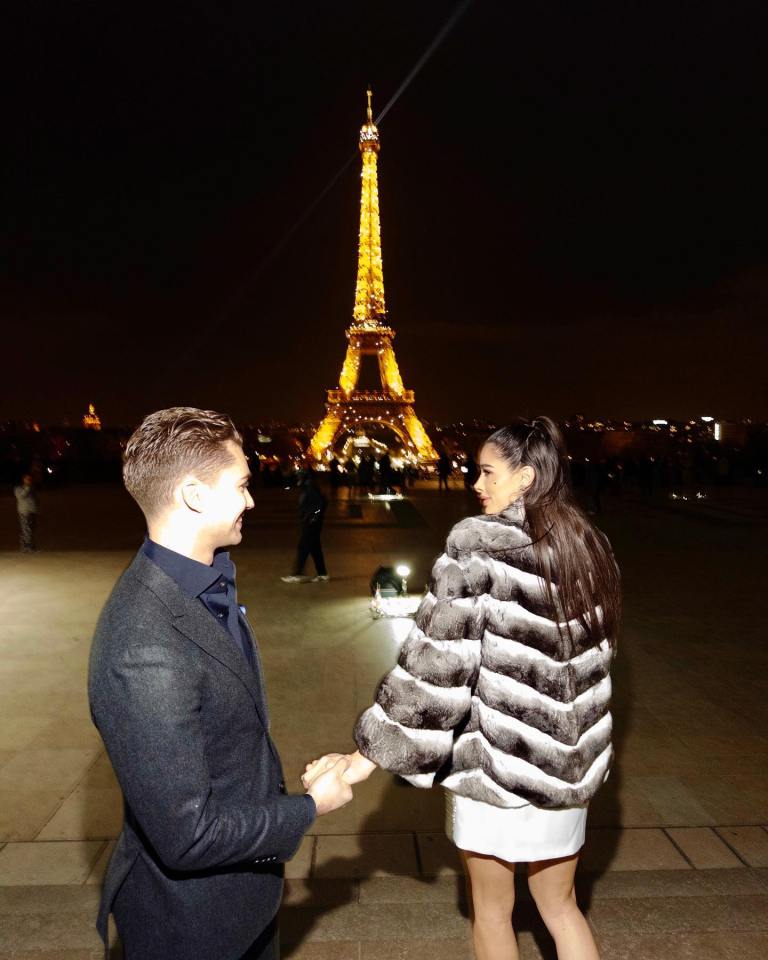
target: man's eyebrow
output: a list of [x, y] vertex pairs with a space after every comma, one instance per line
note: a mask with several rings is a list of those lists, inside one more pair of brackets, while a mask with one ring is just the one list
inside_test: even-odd
[[478, 464], [479, 467], [489, 469], [493, 469], [493, 467], [491, 464], [483, 463], [482, 462]]
[[243, 481], [248, 480], [252, 477], [252, 474], [249, 472], [248, 472], [240, 478], [242, 482]]

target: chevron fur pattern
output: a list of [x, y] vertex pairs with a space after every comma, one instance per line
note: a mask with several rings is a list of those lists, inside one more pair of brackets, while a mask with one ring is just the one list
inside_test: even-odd
[[533, 548], [525, 531], [525, 511], [519, 501], [499, 515], [467, 518], [452, 528], [444, 553], [435, 561], [429, 588], [400, 653], [398, 664], [379, 684], [375, 704], [359, 717], [354, 736], [363, 755], [421, 788], [439, 783], [453, 792], [502, 807], [530, 804], [554, 810], [588, 803], [608, 775], [613, 756], [610, 712], [612, 647], [606, 639], [596, 644], [577, 621], [570, 622], [570, 637], [562, 620], [555, 585], [551, 602], [544, 581], [535, 572]]

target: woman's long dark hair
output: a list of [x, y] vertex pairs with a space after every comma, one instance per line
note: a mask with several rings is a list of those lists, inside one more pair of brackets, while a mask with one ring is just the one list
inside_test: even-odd
[[[533, 467], [535, 478], [523, 494], [528, 532], [531, 538], [538, 572], [545, 581], [548, 596], [554, 609], [559, 610], [567, 622], [577, 619], [593, 639], [607, 638], [612, 644], [616, 643], [621, 613], [621, 600], [619, 572], [607, 540], [590, 522], [576, 503], [572, 491], [569, 464], [563, 436], [556, 424], [548, 417], [538, 417], [531, 421], [521, 419], [495, 431], [486, 442], [492, 444], [513, 470], [521, 466]], [[553, 589], [553, 582], [557, 590], [557, 602]]]

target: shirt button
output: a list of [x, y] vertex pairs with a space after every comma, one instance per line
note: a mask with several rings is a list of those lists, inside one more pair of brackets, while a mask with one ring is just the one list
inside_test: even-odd
[[224, 615], [223, 613], [219, 613], [218, 616], [221, 619], [223, 619]]
[[219, 586], [223, 588], [226, 587], [226, 582], [222, 580], [221, 582], [220, 580]]

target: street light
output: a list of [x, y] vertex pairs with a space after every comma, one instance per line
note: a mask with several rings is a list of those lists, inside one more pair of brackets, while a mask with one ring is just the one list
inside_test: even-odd
[[407, 578], [411, 572], [410, 567], [405, 564], [399, 564], [396, 568], [396, 572], [402, 579], [402, 586], [401, 591], [404, 596], [407, 594]]

